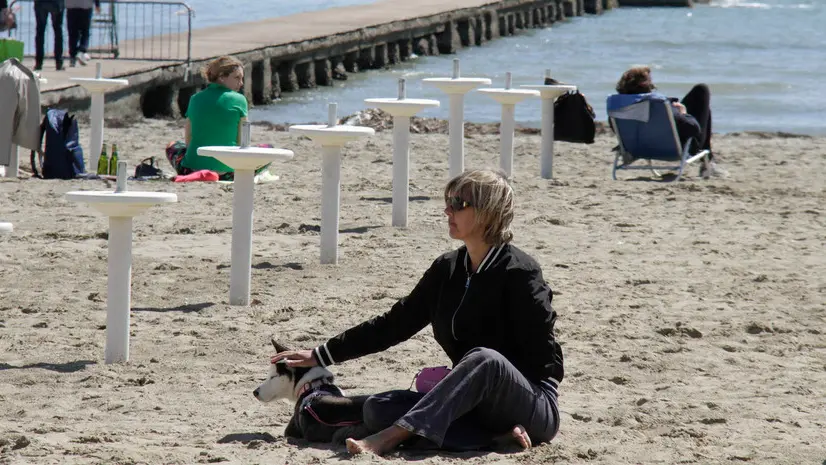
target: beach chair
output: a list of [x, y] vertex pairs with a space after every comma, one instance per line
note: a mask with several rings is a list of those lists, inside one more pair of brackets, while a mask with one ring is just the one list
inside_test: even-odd
[[[706, 164], [708, 160], [709, 150], [704, 150], [691, 154], [692, 138], [682, 147], [680, 140], [670, 102], [666, 97], [659, 94], [616, 94], [608, 97], [607, 106], [609, 121], [615, 132], [619, 144], [613, 166], [612, 177], [615, 181], [617, 170], [651, 170], [656, 176], [660, 176], [659, 170], [677, 171], [674, 181], [678, 181], [689, 164], [699, 160]], [[648, 161], [647, 165], [633, 165], [638, 160]], [[654, 165], [652, 161], [663, 162], [663, 165]]]

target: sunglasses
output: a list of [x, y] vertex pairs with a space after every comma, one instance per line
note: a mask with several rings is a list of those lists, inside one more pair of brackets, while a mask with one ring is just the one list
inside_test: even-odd
[[465, 200], [460, 196], [454, 196], [446, 199], [446, 205], [454, 212], [458, 212], [468, 207], [472, 207], [471, 203]]

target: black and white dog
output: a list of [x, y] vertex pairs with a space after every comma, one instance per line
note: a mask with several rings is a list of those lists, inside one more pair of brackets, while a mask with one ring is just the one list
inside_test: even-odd
[[[313, 442], [329, 442], [342, 443], [349, 437], [360, 439], [370, 434], [363, 424], [363, 406], [368, 396], [359, 396], [347, 397], [342, 390], [335, 385], [333, 372], [321, 367], [290, 367], [283, 361], [271, 364], [267, 380], [252, 392], [259, 401], [268, 402], [279, 399], [295, 402], [294, 413], [285, 430], [285, 437], [301, 438]], [[277, 353], [291, 350], [271, 339]]]

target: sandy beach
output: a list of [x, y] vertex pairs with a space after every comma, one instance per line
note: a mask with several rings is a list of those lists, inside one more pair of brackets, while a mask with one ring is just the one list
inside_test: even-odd
[[[461, 244], [448, 238], [441, 190], [447, 179], [447, 135], [439, 133], [412, 134], [409, 228], [391, 228], [392, 131], [347, 145], [343, 156], [339, 265], [319, 264], [321, 165], [316, 145], [267, 126], [253, 126], [253, 141], [294, 150], [295, 159], [272, 166], [279, 181], [256, 186], [251, 307], [228, 306], [232, 185], [211, 183], [131, 182], [130, 189], [176, 192], [180, 202], [151, 209], [134, 220], [132, 281], [131, 360], [126, 364], [104, 365], [108, 221], [87, 206], [67, 202], [62, 194], [77, 189], [108, 190], [115, 186], [99, 180], [0, 179], [0, 220], [14, 223], [14, 233], [0, 238], [0, 464], [276, 464], [377, 463], [385, 460], [364, 456], [349, 458], [343, 448], [285, 440], [282, 433], [294, 407], [287, 403], [261, 404], [251, 394], [267, 373], [271, 337], [296, 348], [311, 348], [352, 325], [385, 311], [410, 290], [435, 257]], [[594, 145], [556, 144], [555, 180], [539, 178], [539, 135], [516, 136], [514, 186], [517, 202], [514, 243], [538, 259], [553, 290], [567, 373], [561, 387], [562, 429], [554, 441], [525, 452], [503, 451], [467, 454], [406, 452], [389, 454], [387, 462], [447, 463], [654, 463], [819, 464], [826, 459], [826, 253], [826, 138], [744, 133], [715, 136], [715, 149], [730, 178], [701, 180], [694, 167], [680, 183], [661, 183], [644, 172], [624, 174], [624, 181], [611, 181], [613, 136], [600, 135]], [[409, 387], [418, 368], [447, 363], [428, 329], [390, 350], [333, 367], [339, 386], [356, 395]], [[169, 171], [162, 149], [168, 141], [182, 138], [182, 121], [141, 120], [107, 126], [106, 143], [118, 142], [120, 156], [133, 168], [139, 160], [155, 155]], [[498, 166], [498, 135], [470, 130], [465, 146], [467, 168]], [[81, 125], [84, 144], [90, 128]]]

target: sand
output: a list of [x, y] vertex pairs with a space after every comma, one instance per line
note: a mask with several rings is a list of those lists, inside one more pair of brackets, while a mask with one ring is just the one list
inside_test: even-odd
[[[128, 364], [104, 365], [108, 221], [86, 206], [66, 202], [62, 195], [69, 190], [114, 188], [101, 181], [0, 180], [0, 220], [14, 223], [15, 231], [0, 242], [0, 463], [300, 464], [350, 462], [343, 448], [285, 440], [282, 433], [293, 409], [288, 403], [261, 404], [251, 394], [267, 372], [271, 336], [296, 348], [310, 348], [354, 324], [385, 311], [411, 289], [434, 258], [460, 244], [448, 238], [440, 190], [447, 179], [447, 137], [443, 134], [412, 135], [410, 227], [391, 228], [391, 134], [388, 130], [346, 147], [342, 165], [340, 260], [337, 266], [319, 265], [320, 157], [314, 143], [255, 125], [252, 139], [295, 150], [295, 159], [273, 166], [281, 180], [256, 186], [251, 307], [228, 306], [232, 187], [215, 183], [130, 182], [131, 189], [177, 192], [179, 203], [151, 209], [134, 220], [131, 332], [131, 358]], [[539, 178], [539, 135], [516, 137], [514, 186], [518, 204], [514, 242], [538, 259], [552, 288], [567, 372], [561, 388], [562, 427], [555, 440], [526, 452], [504, 451], [472, 454], [393, 453], [389, 462], [496, 464], [500, 463], [821, 463], [826, 457], [826, 253], [825, 139], [772, 134], [731, 134], [715, 137], [720, 161], [732, 174], [728, 179], [699, 180], [695, 168], [678, 184], [661, 183], [642, 172], [610, 180], [612, 138], [602, 134], [593, 146], [558, 143], [554, 181]], [[408, 387], [418, 368], [447, 362], [428, 329], [388, 351], [333, 367], [340, 386], [353, 394]], [[130, 166], [147, 156], [163, 157], [163, 145], [183, 133], [180, 121], [146, 120], [106, 128], [107, 143], [116, 142]], [[466, 167], [498, 166], [498, 137], [474, 133], [466, 141]], [[380, 459], [358, 456], [351, 462], [370, 463]]]

